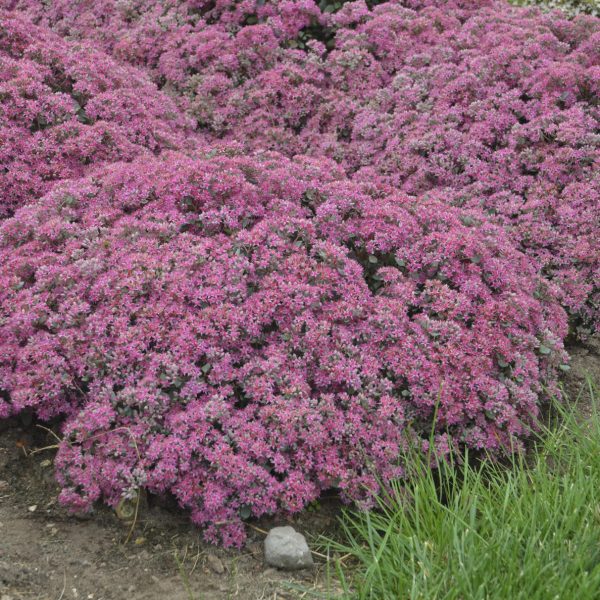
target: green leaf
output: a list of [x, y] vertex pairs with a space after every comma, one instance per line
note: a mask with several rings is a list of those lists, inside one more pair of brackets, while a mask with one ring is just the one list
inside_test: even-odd
[[78, 200], [77, 199], [74, 195], [70, 194], [66, 194], [63, 198], [62, 203], [63, 206], [69, 207], [73, 207], [77, 205], [78, 204]]
[[249, 518], [252, 516], [252, 512], [250, 507], [246, 505], [245, 505], [241, 507], [240, 506], [239, 513], [240, 518], [244, 520]]

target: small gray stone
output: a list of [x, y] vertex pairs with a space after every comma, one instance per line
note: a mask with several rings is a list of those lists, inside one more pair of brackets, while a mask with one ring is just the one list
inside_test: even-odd
[[265, 557], [267, 564], [279, 568], [292, 570], [308, 568], [313, 565], [313, 561], [311, 553], [306, 541], [303, 535], [297, 532], [290, 526], [276, 527], [270, 530], [265, 540]]
[[208, 554], [207, 559], [207, 563], [212, 571], [218, 574], [222, 574], [226, 571], [222, 562], [216, 555], [212, 554]]

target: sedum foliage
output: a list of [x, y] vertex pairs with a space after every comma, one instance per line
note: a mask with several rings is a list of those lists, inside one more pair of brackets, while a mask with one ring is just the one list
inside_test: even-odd
[[56, 461], [65, 504], [85, 510], [101, 499], [113, 505], [141, 489], [175, 496], [212, 539], [240, 546], [245, 517], [299, 510], [327, 488], [337, 487], [346, 499], [370, 504], [390, 479], [406, 473], [402, 452], [407, 441], [425, 444], [435, 420], [434, 442], [440, 454], [452, 454], [451, 443], [499, 456], [517, 449], [536, 427], [540, 406], [566, 366], [567, 315], [583, 335], [598, 321], [600, 190], [600, 20], [588, 15], [572, 19], [490, 1], [418, 0], [320, 5], [311, 0], [263, 1], [150, 0], [62, 1], [0, 0], [0, 179], [4, 190], [0, 231], [0, 416], [30, 410], [41, 419], [61, 419], [64, 438]]

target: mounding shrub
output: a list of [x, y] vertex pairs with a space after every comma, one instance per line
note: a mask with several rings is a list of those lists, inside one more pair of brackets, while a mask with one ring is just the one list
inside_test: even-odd
[[194, 159], [176, 153], [103, 167], [90, 177], [58, 184], [39, 202], [21, 208], [0, 226], [0, 416], [30, 409], [43, 419], [63, 415], [63, 440], [56, 460], [64, 503], [81, 511], [101, 499], [112, 505], [144, 488], [154, 493], [172, 493], [212, 540], [239, 546], [244, 540], [243, 518], [299, 510], [326, 488], [340, 488], [343, 497], [368, 503], [383, 482], [404, 472], [398, 458], [409, 438], [428, 440], [436, 412], [436, 452], [448, 452], [448, 434], [462, 445], [498, 454], [516, 447], [535, 425], [543, 385], [556, 392], [556, 372], [566, 359], [562, 343], [567, 321], [552, 284], [540, 276], [532, 259], [515, 248], [509, 236], [480, 211], [449, 206], [431, 198], [389, 194], [380, 186], [349, 181], [336, 163], [303, 157], [290, 160], [274, 153], [245, 154], [228, 148]]
[[102, 164], [131, 159], [142, 154], [150, 156], [167, 148], [183, 149], [194, 145], [194, 126], [173, 100], [159, 91], [146, 75], [134, 68], [119, 65], [107, 55], [81, 43], [68, 43], [46, 29], [34, 26], [21, 16], [0, 11], [0, 187], [3, 191], [0, 200], [0, 217], [6, 217], [23, 204], [39, 198], [58, 180], [81, 176]]
[[516, 449], [534, 426], [545, 393], [557, 394], [557, 372], [565, 366], [566, 307], [593, 325], [600, 316], [600, 166], [600, 20], [587, 16], [570, 19], [486, 0], [416, 0], [381, 2], [175, 0], [43, 2], [0, 0], [0, 53], [0, 187], [0, 318], [0, 418], [28, 410], [44, 420], [61, 417], [63, 440], [56, 460], [64, 504], [81, 511], [102, 500], [114, 505], [142, 490], [175, 496], [212, 540], [240, 546], [246, 517], [299, 510], [327, 488], [337, 487], [345, 498], [369, 504], [383, 483], [403, 474], [402, 451], [415, 440], [427, 448], [433, 426], [436, 454], [445, 455], [453, 444], [498, 455]]

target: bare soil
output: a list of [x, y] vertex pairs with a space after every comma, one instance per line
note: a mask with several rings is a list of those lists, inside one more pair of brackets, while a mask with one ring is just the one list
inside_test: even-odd
[[[53, 443], [46, 433], [28, 423], [14, 421], [0, 423], [0, 600], [222, 600], [235, 598], [243, 600], [278, 600], [325, 597], [327, 569], [325, 560], [316, 553], [314, 570], [289, 573], [270, 568], [263, 562], [263, 531], [277, 524], [291, 524], [306, 535], [312, 547], [318, 550], [319, 535], [334, 535], [340, 507], [335, 498], [323, 499], [315, 510], [307, 510], [295, 519], [263, 520], [250, 525], [248, 546], [242, 551], [227, 551], [204, 543], [198, 530], [191, 525], [185, 513], [153, 498], [144, 501], [131, 539], [124, 544], [131, 528], [106, 507], [98, 507], [93, 514], [84, 517], [69, 515], [56, 501], [58, 489], [53, 477], [52, 450], [31, 454], [31, 450]], [[565, 388], [572, 398], [582, 389], [587, 374], [600, 382], [600, 338], [583, 345], [571, 346], [572, 366], [564, 381]], [[589, 406], [584, 392], [581, 396], [581, 411], [584, 419]]]
[[567, 347], [569, 353], [571, 357], [571, 368], [567, 375], [563, 378], [563, 385], [566, 396], [569, 400], [577, 402], [577, 409], [583, 420], [590, 415], [591, 407], [591, 400], [587, 383], [588, 378], [600, 386], [600, 333], [588, 340], [583, 344], [579, 343], [575, 343]]

